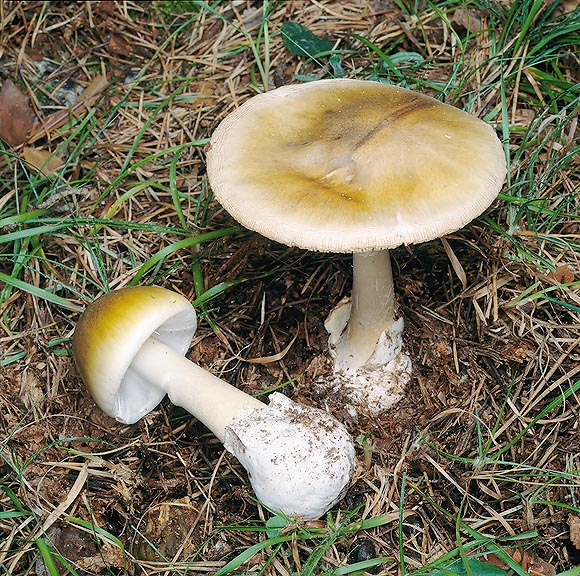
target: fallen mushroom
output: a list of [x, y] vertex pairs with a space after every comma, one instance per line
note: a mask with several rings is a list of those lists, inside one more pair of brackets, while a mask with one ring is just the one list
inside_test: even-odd
[[361, 405], [377, 415], [399, 400], [411, 375], [411, 361], [403, 351], [403, 319], [395, 319], [394, 287], [388, 250], [401, 245], [426, 241], [459, 229], [490, 206], [502, 186], [506, 170], [503, 146], [490, 126], [474, 116], [422, 94], [378, 82], [338, 79], [287, 86], [253, 97], [227, 116], [216, 129], [207, 150], [207, 173], [216, 199], [243, 225], [283, 244], [312, 250], [353, 253], [353, 283], [351, 299], [340, 304], [327, 321], [336, 376], [330, 385], [351, 399], [353, 409]]
[[197, 327], [196, 314], [188, 299], [162, 287], [144, 286], [120, 289], [101, 296], [84, 311], [75, 329], [72, 342], [75, 361], [86, 386], [101, 409], [121, 422], [131, 425], [157, 406], [166, 394], [175, 405], [185, 408], [210, 429], [231, 453], [235, 455], [247, 471], [256, 495], [267, 508], [287, 516], [306, 520], [319, 518], [339, 500], [353, 473], [356, 465], [353, 442], [345, 427], [329, 414], [321, 410], [299, 404], [278, 393], [271, 394], [267, 405], [218, 378], [184, 357]]

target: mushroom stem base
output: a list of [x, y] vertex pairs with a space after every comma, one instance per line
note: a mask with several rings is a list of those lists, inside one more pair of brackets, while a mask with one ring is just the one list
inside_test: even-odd
[[281, 394], [272, 393], [269, 406], [246, 394], [191, 362], [155, 338], [148, 338], [131, 365], [142, 377], [155, 382], [166, 392], [173, 403], [186, 409], [203, 423], [223, 442], [226, 449], [237, 457], [246, 470], [256, 495], [267, 507], [278, 513], [306, 520], [320, 517], [338, 501], [349, 482], [356, 467], [354, 444], [345, 427], [329, 414], [319, 409], [298, 404]]
[[345, 299], [332, 311], [325, 323], [325, 327], [330, 334], [329, 342], [330, 354], [334, 364], [334, 374], [331, 380], [319, 383], [318, 387], [324, 389], [324, 395], [339, 396], [347, 409], [355, 416], [361, 408], [375, 416], [384, 412], [398, 402], [403, 396], [406, 387], [411, 378], [412, 366], [409, 356], [403, 352], [403, 336], [404, 322], [402, 318], [392, 322], [380, 335], [370, 357], [363, 365], [352, 368], [345, 364], [337, 361], [337, 350], [334, 344], [343, 333], [351, 314], [351, 299]]
[[334, 363], [334, 378], [326, 387], [331, 387], [331, 394], [340, 396], [351, 412], [357, 412], [360, 407], [376, 415], [385, 411], [401, 399], [411, 374], [411, 361], [403, 351], [403, 319], [394, 320], [394, 288], [389, 250], [381, 250], [368, 253], [354, 253], [353, 258], [353, 285], [351, 298], [343, 300], [331, 313], [324, 325], [330, 335], [329, 340], [330, 354]]
[[304, 520], [318, 519], [340, 499], [356, 468], [354, 444], [346, 428], [331, 415], [320, 409], [296, 403], [280, 393], [272, 393], [267, 409], [258, 411], [250, 409], [242, 411], [226, 429], [225, 448], [236, 456], [247, 471], [251, 483], [257, 496], [267, 508], [283, 515]]

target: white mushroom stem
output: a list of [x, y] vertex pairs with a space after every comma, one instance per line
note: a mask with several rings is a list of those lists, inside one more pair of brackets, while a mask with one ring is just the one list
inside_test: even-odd
[[354, 444], [345, 427], [329, 414], [319, 409], [299, 404], [278, 393], [271, 394], [267, 405], [223, 381], [185, 358], [152, 336], [145, 343], [134, 357], [130, 369], [145, 380], [165, 391], [173, 403], [187, 410], [203, 423], [223, 442], [226, 449], [237, 457], [246, 470], [257, 497], [269, 509], [287, 516], [307, 520], [319, 518], [340, 499], [356, 468]]
[[[335, 363], [336, 370], [348, 373], [353, 373], [366, 364], [373, 357], [382, 334], [394, 324], [394, 288], [389, 250], [383, 250], [369, 253], [354, 253], [353, 258], [353, 281], [350, 314], [346, 327], [336, 342], [335, 349], [336, 356]], [[398, 324], [396, 332], [401, 332]]]
[[143, 378], [166, 392], [173, 404], [187, 410], [213, 432], [220, 441], [224, 442], [226, 426], [230, 425], [236, 415], [246, 408], [262, 409], [268, 407], [255, 398], [245, 393], [210, 373], [153, 337], [149, 337], [132, 361], [131, 368]]

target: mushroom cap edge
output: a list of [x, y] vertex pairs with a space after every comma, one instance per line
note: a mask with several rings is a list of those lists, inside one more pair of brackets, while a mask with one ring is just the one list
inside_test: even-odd
[[[477, 117], [425, 95], [395, 86], [372, 81], [345, 79], [327, 79], [296, 85], [289, 85], [252, 97], [222, 120], [214, 132], [207, 150], [207, 171], [214, 195], [232, 216], [246, 227], [283, 244], [307, 249], [332, 252], [361, 252], [389, 248], [426, 241], [459, 229], [484, 211], [497, 196], [505, 178], [506, 166], [503, 145], [491, 127]], [[354, 153], [347, 143], [334, 150], [335, 142], [347, 142], [352, 138], [358, 144]], [[394, 112], [391, 118], [382, 118], [376, 103]], [[378, 117], [383, 124], [380, 130], [372, 131]], [[381, 181], [383, 171], [390, 173], [388, 184]], [[434, 161], [430, 166], [424, 165], [431, 157]], [[420, 151], [417, 142], [426, 142]], [[362, 121], [351, 118], [358, 113]], [[285, 187], [292, 192], [285, 197]]]
[[165, 392], [145, 380], [131, 369], [131, 362], [145, 341], [152, 335], [182, 355], [186, 353], [197, 327], [197, 317], [194, 309], [185, 297], [173, 291], [157, 286], [138, 286], [122, 288], [102, 295], [87, 307], [81, 316], [75, 328], [72, 340], [73, 355], [79, 372], [88, 390], [99, 407], [107, 414], [126, 424], [133, 424], [150, 411], [163, 399]]

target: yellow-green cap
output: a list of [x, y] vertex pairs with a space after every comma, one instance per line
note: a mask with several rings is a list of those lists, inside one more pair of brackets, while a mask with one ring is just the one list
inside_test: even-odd
[[217, 199], [233, 217], [245, 226], [279, 242], [308, 249], [335, 252], [364, 252], [430, 240], [458, 229], [483, 212], [497, 196], [505, 178], [506, 166], [503, 146], [491, 127], [476, 117], [425, 95], [379, 82], [344, 79], [334, 79], [287, 86], [253, 97], [224, 119], [213, 134], [207, 153], [207, 167], [210, 184]]
[[75, 329], [72, 341], [73, 353], [79, 371], [87, 388], [101, 409], [121, 422], [130, 424], [135, 422], [155, 407], [162, 399], [165, 393], [131, 369], [132, 360], [148, 338], [153, 336], [182, 355], [186, 354], [197, 326], [195, 310], [184, 296], [164, 288], [152, 286], [124, 288], [108, 293], [98, 298], [83, 312]]

